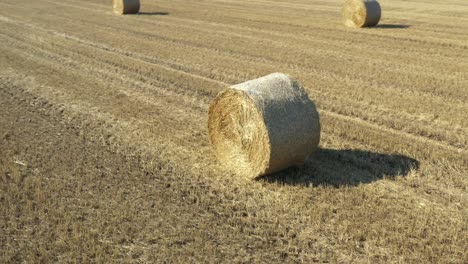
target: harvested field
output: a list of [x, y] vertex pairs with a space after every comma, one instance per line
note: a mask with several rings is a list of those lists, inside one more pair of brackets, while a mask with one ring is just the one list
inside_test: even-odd
[[[137, 15], [115, 16], [109, 0], [0, 0], [0, 262], [160, 262], [165, 259], [171, 262], [325, 262], [466, 263], [468, 258], [468, 3], [464, 0], [437, 1], [433, 0], [381, 0], [382, 18], [375, 28], [355, 29], [344, 27], [341, 16], [342, 1], [296, 0], [224, 0], [146, 0]], [[321, 146], [305, 166], [250, 180], [225, 172], [217, 161], [208, 140], [207, 115], [210, 102], [218, 92], [232, 85], [273, 73], [284, 72], [297, 78], [318, 108], [321, 120]]]

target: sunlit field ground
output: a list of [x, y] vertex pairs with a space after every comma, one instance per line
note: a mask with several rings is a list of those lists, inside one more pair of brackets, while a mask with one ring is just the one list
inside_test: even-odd
[[[351, 29], [343, 27], [340, 14], [342, 1], [296, 0], [204, 0], [142, 0], [141, 14], [122, 16], [113, 14], [110, 0], [0, 0], [0, 262], [163, 262], [257, 262], [324, 262], [467, 263], [468, 256], [468, 4], [466, 0], [426, 1], [380, 0], [383, 16], [377, 28]], [[244, 179], [224, 170], [217, 161], [207, 138], [207, 109], [212, 98], [223, 88], [274, 72], [285, 72], [299, 79], [320, 111], [322, 130], [320, 149], [303, 166], [253, 180]]]

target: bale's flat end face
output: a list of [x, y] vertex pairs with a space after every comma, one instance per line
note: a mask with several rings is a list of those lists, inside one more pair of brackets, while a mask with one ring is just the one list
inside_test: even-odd
[[342, 11], [342, 15], [344, 23], [347, 27], [358, 28], [362, 27], [364, 25], [365, 21], [365, 6], [362, 0], [346, 0], [343, 7]]
[[268, 135], [261, 116], [251, 99], [243, 92], [236, 89], [230, 88], [218, 94], [210, 106], [209, 112], [208, 127], [210, 140], [214, 148], [218, 160], [229, 170], [239, 175], [244, 175], [248, 177], [254, 177], [264, 172], [268, 162], [269, 152]]

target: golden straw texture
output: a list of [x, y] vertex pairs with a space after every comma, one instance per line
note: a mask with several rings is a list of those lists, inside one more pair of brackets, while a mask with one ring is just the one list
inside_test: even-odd
[[139, 12], [140, 6], [140, 1], [138, 0], [113, 0], [113, 9], [114, 13], [119, 14], [136, 14]]
[[355, 27], [359, 28], [364, 27], [369, 27], [377, 25], [381, 17], [381, 8], [379, 3], [375, 0], [345, 0], [343, 8], [342, 13], [344, 20], [345, 25], [349, 27]]
[[219, 93], [210, 106], [208, 124], [209, 136], [217, 157], [224, 166], [239, 175], [244, 175], [251, 178], [276, 172], [291, 166], [303, 164], [307, 157], [317, 149], [320, 138], [320, 127], [319, 116], [315, 106], [297, 80], [287, 75], [280, 73], [273, 74], [233, 86]]

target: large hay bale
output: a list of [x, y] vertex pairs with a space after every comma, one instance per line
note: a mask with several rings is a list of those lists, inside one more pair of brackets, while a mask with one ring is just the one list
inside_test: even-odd
[[113, 9], [114, 13], [121, 15], [122, 14], [136, 14], [139, 12], [140, 6], [140, 1], [138, 0], [113, 0]]
[[209, 136], [217, 157], [228, 169], [240, 175], [245, 175], [251, 178], [276, 172], [291, 166], [303, 164], [307, 157], [317, 149], [320, 138], [320, 127], [319, 116], [315, 106], [297, 80], [287, 75], [280, 73], [274, 73], [267, 76], [235, 85], [219, 93], [210, 106], [208, 124]]
[[369, 27], [377, 25], [381, 17], [381, 8], [379, 3], [375, 0], [345, 0], [343, 8], [342, 13], [344, 20], [345, 25], [351, 27], [355, 27], [360, 28], [365, 27]]

